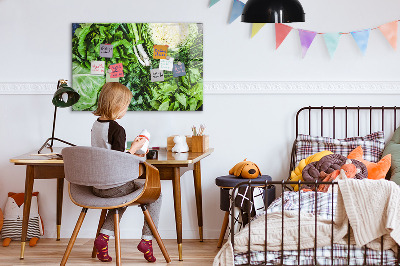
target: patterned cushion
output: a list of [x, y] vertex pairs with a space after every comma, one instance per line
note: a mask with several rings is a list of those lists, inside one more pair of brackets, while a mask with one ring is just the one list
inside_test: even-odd
[[364, 159], [368, 161], [375, 162], [379, 161], [381, 157], [384, 147], [384, 135], [383, 131], [379, 131], [370, 134], [363, 137], [354, 137], [342, 139], [335, 139], [327, 137], [314, 136], [299, 134], [296, 140], [296, 144], [295, 150], [296, 154], [295, 159], [296, 166], [303, 159], [320, 151], [327, 150], [334, 152], [332, 153], [340, 154], [347, 157], [350, 152], [358, 146], [361, 146], [364, 151]]

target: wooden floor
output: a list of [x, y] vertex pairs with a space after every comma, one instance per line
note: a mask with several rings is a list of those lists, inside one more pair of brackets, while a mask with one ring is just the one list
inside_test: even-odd
[[[178, 252], [176, 240], [163, 240], [172, 261], [169, 265], [166, 263], [156, 242], [154, 240], [153, 247], [157, 260], [155, 264], [150, 264], [143, 258], [143, 254], [136, 249], [136, 247], [140, 240], [121, 240], [122, 254], [122, 265], [167, 265], [171, 266], [176, 265], [183, 265], [187, 266], [198, 265], [212, 265], [213, 259], [219, 250], [216, 248], [217, 244], [217, 240], [204, 240], [204, 242], [199, 242], [199, 240], [183, 240], [183, 261], [178, 261]], [[62, 239], [59, 242], [54, 239], [40, 239], [36, 247], [26, 247], [24, 260], [19, 260], [20, 248], [20, 242], [12, 241], [9, 247], [4, 247], [0, 246], [0, 265], [4, 266], [15, 265], [60, 265], [61, 260], [67, 246], [69, 239]], [[91, 253], [93, 245], [93, 240], [89, 239], [77, 239], [70, 255], [67, 265], [115, 265], [114, 259], [114, 246], [113, 239], [110, 240], [109, 254], [113, 257], [113, 262], [109, 263], [100, 262], [99, 260], [91, 258]]]

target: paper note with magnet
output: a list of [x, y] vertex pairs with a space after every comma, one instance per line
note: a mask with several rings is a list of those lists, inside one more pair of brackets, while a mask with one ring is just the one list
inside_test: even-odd
[[111, 69], [110, 78], [124, 77], [123, 68], [123, 67], [122, 63], [116, 63], [118, 64], [113, 64], [109, 66], [110, 71]]
[[105, 71], [105, 61], [92, 61], [91, 64], [91, 74], [94, 75], [104, 75]]
[[157, 69], [152, 69], [150, 70], [151, 78], [151, 82], [165, 81], [164, 80], [164, 74], [163, 70]]
[[168, 55], [166, 59], [160, 59], [159, 69], [164, 70], [171, 71], [173, 70], [173, 66], [174, 58], [168, 58]]
[[184, 63], [178, 62], [178, 63], [173, 65], [173, 77], [178, 77], [187, 75], [186, 74], [185, 67]]
[[113, 45], [109, 44], [100, 44], [100, 57], [108, 58], [112, 58], [113, 56]]
[[156, 59], [165, 59], [167, 56], [168, 49], [168, 45], [154, 45], [153, 48], [153, 58]]

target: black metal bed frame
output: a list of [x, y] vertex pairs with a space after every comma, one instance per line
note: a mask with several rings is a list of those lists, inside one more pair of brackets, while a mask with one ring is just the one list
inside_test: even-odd
[[[319, 110], [320, 114], [320, 135], [323, 136], [324, 132], [324, 110], [332, 110], [333, 134], [334, 139], [336, 136], [336, 112], [340, 110], [344, 111], [345, 118], [343, 122], [345, 130], [345, 137], [348, 137], [348, 124], [349, 126], [348, 115], [349, 111], [357, 111], [357, 135], [360, 136], [360, 111], [369, 111], [369, 130], [372, 134], [373, 114], [374, 111], [381, 111], [381, 130], [384, 131], [385, 127], [385, 111], [389, 110], [393, 112], [393, 119], [394, 125], [393, 130], [396, 129], [397, 112], [400, 108], [396, 107], [371, 107], [373, 106], [365, 107], [338, 107], [334, 106], [330, 107], [302, 107], [296, 114], [296, 138], [299, 134], [299, 117], [302, 111], [308, 110], [308, 134], [311, 134], [311, 114], [312, 110]], [[263, 189], [268, 199], [268, 187], [272, 185], [281, 186], [282, 192], [282, 196], [285, 190], [290, 190], [288, 185], [299, 185], [303, 184], [310, 185], [314, 185], [314, 191], [317, 192], [318, 186], [326, 184], [332, 185], [332, 189], [337, 185], [337, 181], [327, 182], [323, 182], [317, 181], [313, 182], [295, 181], [254, 181], [250, 180], [236, 185], [232, 191], [233, 196], [238, 188], [244, 186], [258, 187]], [[267, 263], [267, 234], [268, 230], [267, 207], [267, 201], [264, 201], [265, 213], [265, 237], [264, 260], [260, 265], [272, 265]], [[234, 201], [234, 197], [232, 197], [231, 206], [231, 224], [230, 241], [234, 249], [234, 218], [235, 214]], [[334, 193], [332, 193], [332, 211], [331, 215], [332, 219], [331, 224], [332, 231], [331, 244], [331, 260], [333, 266], [334, 258], [333, 242], [334, 206]], [[284, 218], [282, 215], [282, 223], [280, 259], [280, 265], [284, 265], [283, 262], [284, 258], [283, 254], [284, 250]], [[248, 222], [249, 232], [249, 241], [247, 247], [247, 265], [251, 265], [251, 250], [250, 246], [251, 240], [251, 218]], [[317, 215], [315, 215], [315, 228], [314, 251], [314, 263], [308, 265], [318, 265], [316, 253], [317, 243]], [[350, 225], [348, 225], [347, 244], [347, 265], [350, 265]], [[296, 141], [292, 149], [290, 165], [290, 172], [296, 167], [295, 162], [296, 155], [295, 152]], [[297, 265], [305, 265], [300, 263], [300, 257], [301, 251], [300, 246], [301, 238], [299, 229], [298, 238]], [[380, 265], [384, 265], [383, 256], [383, 235], [381, 238], [381, 252]], [[400, 265], [400, 246], [397, 245], [398, 251], [395, 265]], [[364, 252], [364, 261], [363, 265], [367, 265], [367, 257], [366, 246], [363, 246]], [[317, 193], [315, 193], [315, 213], [317, 213], [317, 201], [318, 203]], [[284, 197], [282, 197], [282, 214], [284, 211]], [[300, 203], [298, 213], [299, 214], [298, 225], [300, 228]], [[299, 202], [301, 202], [301, 192], [299, 188]], [[250, 198], [252, 198], [252, 191], [250, 188]]]

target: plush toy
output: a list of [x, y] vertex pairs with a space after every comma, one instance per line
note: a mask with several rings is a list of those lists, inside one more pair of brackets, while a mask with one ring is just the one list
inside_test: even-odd
[[0, 231], [1, 231], [3, 224], [3, 213], [1, 209], [0, 210]]
[[[357, 174], [361, 172], [361, 170], [355, 166], [349, 158], [344, 165], [342, 165], [340, 169], [336, 170], [329, 174], [325, 174], [324, 172], [321, 172], [321, 176], [324, 177], [323, 182], [331, 182], [337, 179], [342, 180], [346, 178], [354, 178]], [[319, 186], [318, 191], [319, 192], [329, 192], [330, 189], [331, 191], [331, 185], [327, 184], [323, 184]]]
[[389, 171], [391, 164], [391, 154], [388, 154], [382, 158], [379, 162], [375, 163], [367, 161], [363, 159], [363, 151], [361, 146], [359, 146], [353, 150], [348, 156], [349, 159], [355, 159], [359, 161], [360, 161], [366, 165], [368, 172], [368, 179], [372, 179], [376, 180], [385, 178], [388, 171]]
[[237, 163], [229, 172], [230, 175], [234, 175], [238, 177], [241, 176], [241, 177], [250, 179], [257, 178], [261, 173], [258, 166], [254, 163], [250, 161], [247, 161], [247, 157], [244, 161]]
[[[21, 240], [21, 231], [22, 229], [24, 193], [16, 193], [10, 192], [4, 209], [4, 220], [3, 227], [1, 231], [3, 242], [3, 246], [5, 247], [9, 246], [11, 240]], [[35, 191], [32, 195], [31, 205], [28, 226], [27, 239], [30, 239], [29, 246], [35, 246], [40, 236], [43, 235], [43, 226], [38, 210], [38, 202], [37, 197], [39, 193]]]
[[[310, 163], [318, 161], [323, 157], [327, 155], [333, 154], [333, 152], [326, 150], [319, 152], [310, 156], [305, 159], [302, 159], [294, 170], [291, 172], [290, 181], [299, 181], [299, 180], [303, 181], [302, 172], [306, 165], [308, 165]], [[298, 191], [298, 185], [293, 184], [291, 185], [294, 189], [294, 191]]]
[[188, 152], [189, 150], [189, 148], [186, 141], [186, 137], [184, 136], [176, 135], [173, 140], [175, 144], [176, 145], [172, 148], [172, 152], [179, 152], [177, 153], [184, 152]]

